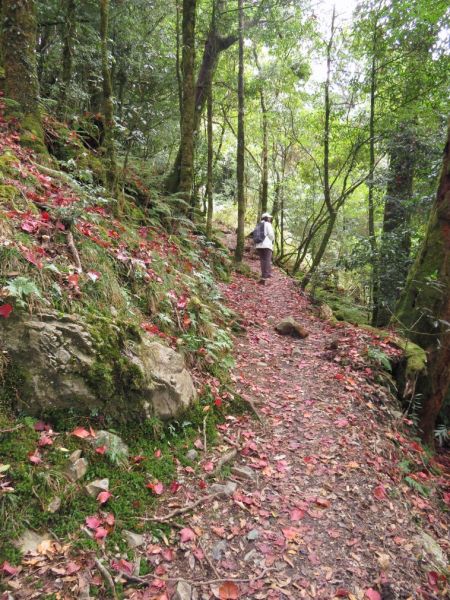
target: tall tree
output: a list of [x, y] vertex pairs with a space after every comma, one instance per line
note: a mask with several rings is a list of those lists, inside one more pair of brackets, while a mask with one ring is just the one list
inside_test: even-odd
[[196, 0], [183, 0], [182, 37], [182, 103], [180, 149], [180, 163], [178, 191], [182, 194], [182, 198], [190, 205], [192, 197], [194, 157], [194, 126], [195, 104], [195, 34]]
[[111, 75], [109, 65], [108, 38], [109, 22], [109, 0], [100, 0], [100, 30], [101, 52], [102, 76], [103, 98], [104, 142], [105, 152], [108, 164], [106, 169], [107, 185], [109, 191], [116, 197], [118, 196], [118, 178], [114, 136], [114, 113], [112, 92]]
[[37, 74], [36, 55], [35, 51], [37, 26], [36, 17], [36, 8], [34, 0], [2, 0], [1, 26], [2, 25], [1, 35], [3, 62], [5, 73], [5, 95], [18, 103], [22, 114], [20, 120], [22, 132], [21, 142], [41, 153], [46, 153], [42, 123], [39, 105], [39, 86]]
[[407, 273], [407, 264], [410, 252], [411, 236], [409, 224], [411, 212], [411, 203], [413, 192], [413, 183], [416, 152], [416, 135], [411, 123], [402, 123], [397, 134], [390, 141], [389, 153], [390, 157], [388, 178], [386, 193], [380, 253], [380, 264], [377, 291], [377, 303], [374, 308], [374, 323], [378, 326], [387, 326], [392, 315], [401, 290], [404, 285]]
[[213, 212], [214, 208], [213, 199], [213, 164], [214, 160], [213, 151], [213, 96], [212, 85], [209, 91], [207, 102], [207, 172], [206, 195], [207, 200], [206, 223], [206, 234], [209, 239], [212, 234]]
[[244, 74], [244, 47], [243, 16], [243, 0], [238, 0], [239, 38], [238, 80], [238, 122], [237, 145], [237, 161], [236, 168], [237, 190], [238, 217], [237, 230], [237, 238], [235, 254], [235, 261], [239, 263], [243, 259], [245, 235], [245, 214], [246, 210], [245, 189], [245, 140], [244, 121], [245, 117]]
[[450, 121], [444, 154], [443, 164], [437, 193], [432, 209], [425, 238], [420, 251], [409, 273], [406, 287], [399, 302], [395, 320], [410, 339], [427, 350], [428, 358], [427, 374], [420, 375], [415, 388], [415, 392], [420, 404], [419, 426], [423, 440], [431, 446], [434, 446], [434, 431], [436, 420], [450, 386], [450, 208]]
[[72, 80], [74, 43], [76, 32], [76, 0], [66, 0], [66, 9], [64, 26], [63, 39], [62, 66], [60, 95], [58, 105], [58, 113], [64, 120], [67, 110], [67, 99], [70, 85]]

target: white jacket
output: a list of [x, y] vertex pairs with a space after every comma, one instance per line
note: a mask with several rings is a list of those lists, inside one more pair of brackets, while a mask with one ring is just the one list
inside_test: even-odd
[[256, 249], [263, 248], [273, 249], [273, 242], [275, 238], [274, 233], [274, 231], [272, 225], [267, 221], [265, 221], [264, 228], [265, 239], [260, 243], [256, 244], [255, 247]]

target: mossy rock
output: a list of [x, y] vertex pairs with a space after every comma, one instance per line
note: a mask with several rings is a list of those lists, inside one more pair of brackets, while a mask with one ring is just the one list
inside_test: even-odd
[[15, 309], [9, 318], [0, 322], [2, 345], [8, 359], [8, 368], [4, 378], [2, 403], [12, 411], [38, 417], [48, 417], [60, 414], [105, 418], [107, 422], [131, 422], [154, 417], [168, 419], [180, 416], [196, 398], [195, 388], [181, 356], [174, 351], [156, 342], [127, 324], [102, 320], [95, 326], [77, 317], [48, 310], [41, 314], [31, 315]]

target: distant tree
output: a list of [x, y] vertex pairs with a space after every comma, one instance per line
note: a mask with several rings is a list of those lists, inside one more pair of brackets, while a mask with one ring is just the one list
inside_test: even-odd
[[238, 122], [237, 145], [236, 173], [237, 175], [237, 199], [238, 209], [237, 240], [235, 254], [235, 262], [241, 262], [243, 258], [244, 248], [244, 244], [245, 212], [246, 208], [244, 180], [245, 174], [245, 149], [244, 112], [245, 108], [244, 85], [244, 50], [243, 27], [243, 0], [238, 0], [239, 36], [238, 82]]

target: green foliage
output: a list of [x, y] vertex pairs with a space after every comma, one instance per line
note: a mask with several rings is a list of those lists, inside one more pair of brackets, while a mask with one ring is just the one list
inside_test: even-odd
[[388, 357], [383, 351], [376, 347], [369, 346], [367, 349], [367, 354], [368, 358], [372, 361], [379, 367], [381, 367], [388, 372], [392, 372], [392, 366]]
[[19, 276], [8, 282], [5, 288], [9, 296], [13, 297], [20, 307], [27, 307], [27, 300], [34, 299], [43, 300], [43, 298], [40, 291], [34, 282], [27, 277]]

